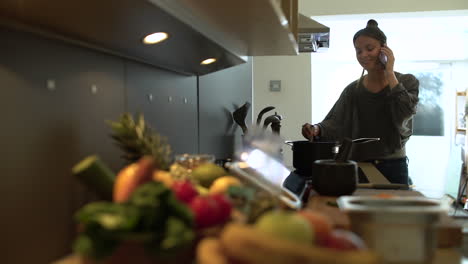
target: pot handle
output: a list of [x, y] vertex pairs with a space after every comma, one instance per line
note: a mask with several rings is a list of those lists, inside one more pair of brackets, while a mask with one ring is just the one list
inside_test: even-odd
[[369, 142], [378, 141], [381, 139], [379, 138], [360, 138], [352, 140], [352, 143], [355, 144], [365, 143]]
[[293, 145], [293, 141], [287, 140], [284, 142], [287, 146], [288, 145], [292, 147]]

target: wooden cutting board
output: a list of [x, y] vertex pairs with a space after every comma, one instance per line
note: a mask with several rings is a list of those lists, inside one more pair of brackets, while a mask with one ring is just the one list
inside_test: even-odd
[[[313, 192], [311, 192], [306, 208], [320, 211], [331, 218], [336, 228], [351, 229], [350, 221], [347, 214], [339, 209], [336, 202], [337, 197], [321, 196]], [[437, 245], [439, 248], [460, 247], [463, 239], [462, 226], [451, 217], [445, 214], [443, 214], [437, 226]], [[409, 197], [413, 196], [420, 197], [424, 196], [420, 192], [409, 190], [388, 190], [366, 189], [358, 189], [352, 196], [364, 196], [387, 195], [391, 195], [403, 197]]]

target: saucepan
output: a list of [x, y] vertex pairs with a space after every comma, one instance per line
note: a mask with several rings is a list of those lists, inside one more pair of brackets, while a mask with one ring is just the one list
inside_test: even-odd
[[297, 174], [301, 175], [312, 176], [312, 165], [316, 160], [327, 159], [334, 159], [335, 155], [338, 153], [339, 149], [340, 142], [336, 141], [313, 141], [302, 140], [298, 141], [286, 141], [285, 144], [292, 146], [293, 158], [293, 166], [296, 170]]

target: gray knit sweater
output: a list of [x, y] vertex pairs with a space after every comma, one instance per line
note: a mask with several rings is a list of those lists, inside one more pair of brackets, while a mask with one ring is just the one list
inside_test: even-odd
[[407, 141], [412, 134], [412, 118], [416, 111], [416, 107], [418, 102], [419, 82], [412, 74], [402, 74], [395, 72], [399, 84], [391, 90], [388, 86], [378, 93], [371, 93], [364, 86], [362, 82], [355, 81], [351, 83], [346, 87], [333, 107], [322, 122], [318, 124], [320, 127], [320, 138], [326, 140], [340, 140], [345, 137], [353, 139], [364, 137], [379, 137], [381, 141], [369, 143], [353, 146], [351, 160], [361, 161], [371, 159], [394, 157], [400, 153], [405, 153], [404, 148]]

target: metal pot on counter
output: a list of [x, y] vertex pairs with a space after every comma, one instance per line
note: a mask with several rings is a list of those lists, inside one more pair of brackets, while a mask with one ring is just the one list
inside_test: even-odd
[[296, 174], [307, 177], [312, 175], [312, 166], [315, 160], [330, 159], [334, 159], [335, 155], [338, 153], [340, 144], [338, 141], [313, 141], [302, 140], [298, 141], [286, 141], [285, 144], [292, 146], [293, 158], [293, 166], [296, 170]]

